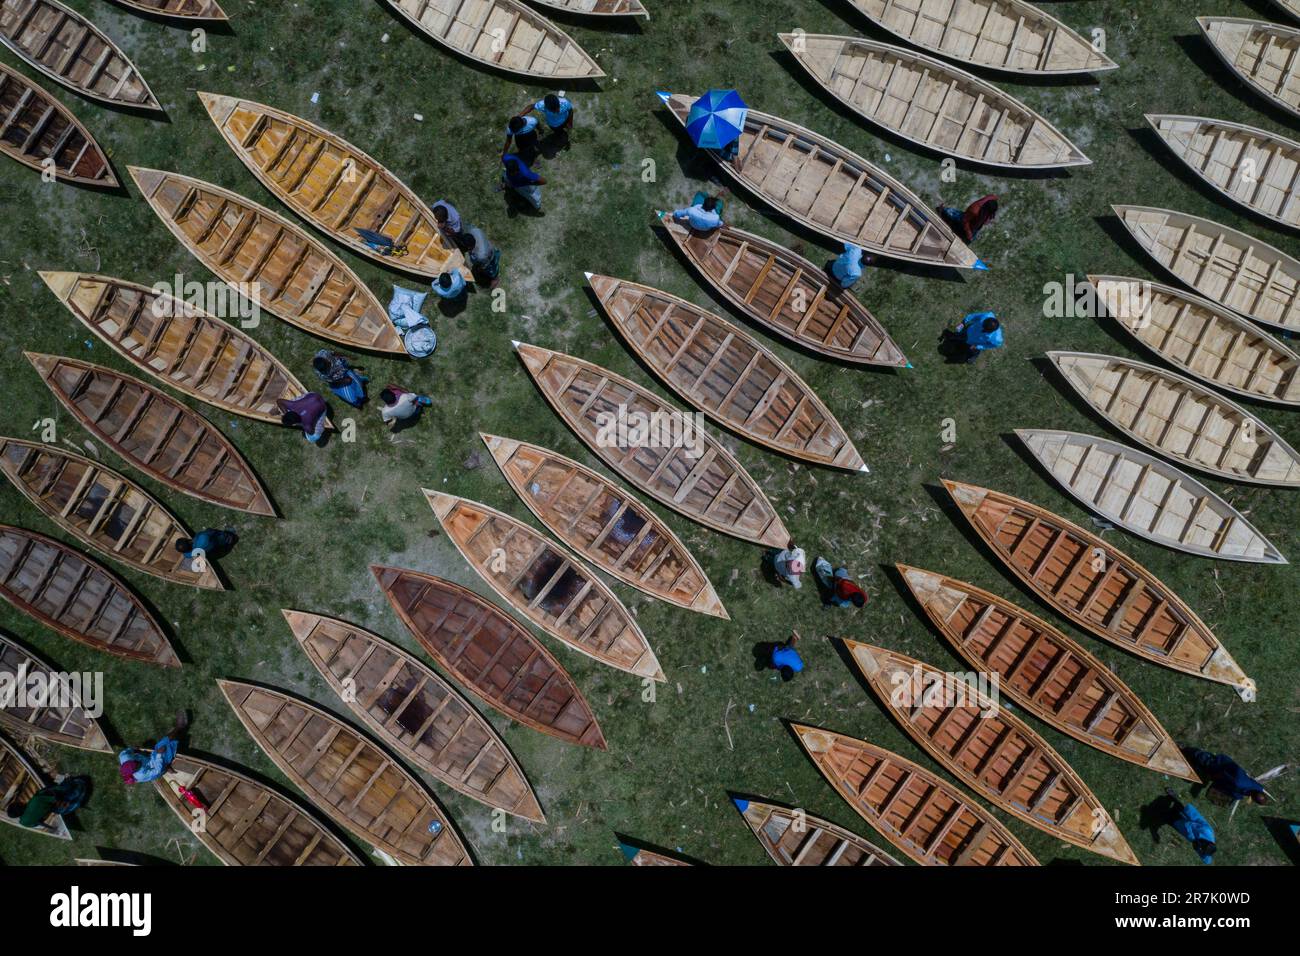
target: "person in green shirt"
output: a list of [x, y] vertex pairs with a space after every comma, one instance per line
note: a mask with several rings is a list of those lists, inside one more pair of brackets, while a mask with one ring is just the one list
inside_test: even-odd
[[10, 803], [6, 811], [7, 815], [24, 827], [52, 831], [56, 828], [44, 822], [52, 815], [64, 816], [73, 812], [83, 805], [89, 792], [89, 781], [87, 777], [66, 777], [56, 784], [42, 788], [26, 803], [16, 800]]

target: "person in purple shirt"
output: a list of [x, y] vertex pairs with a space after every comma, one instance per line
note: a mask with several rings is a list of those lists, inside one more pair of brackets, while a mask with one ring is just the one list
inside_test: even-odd
[[456, 207], [445, 200], [440, 200], [431, 207], [433, 215], [441, 232], [450, 240], [454, 240], [461, 234], [463, 226], [461, 217]]
[[281, 423], [287, 427], [301, 427], [308, 442], [318, 443], [324, 434], [327, 415], [327, 406], [322, 396], [314, 392], [310, 392], [294, 400], [277, 399], [276, 405], [282, 414]]

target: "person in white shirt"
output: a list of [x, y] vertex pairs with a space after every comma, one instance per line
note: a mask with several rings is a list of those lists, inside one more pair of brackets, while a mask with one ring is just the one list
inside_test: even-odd
[[416, 417], [421, 408], [433, 405], [431, 398], [410, 391], [390, 383], [379, 393], [382, 404], [380, 411], [383, 422], [390, 428], [399, 422], [408, 421]]

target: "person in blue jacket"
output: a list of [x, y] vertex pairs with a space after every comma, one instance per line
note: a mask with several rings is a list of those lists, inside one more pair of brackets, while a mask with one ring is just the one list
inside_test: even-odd
[[800, 639], [798, 632], [792, 632], [791, 637], [784, 642], [760, 642], [754, 646], [756, 670], [772, 669], [778, 671], [783, 682], [788, 682], [804, 669], [804, 660], [795, 648]]
[[1210, 824], [1193, 805], [1181, 803], [1172, 789], [1166, 787], [1166, 792], [1173, 803], [1172, 816], [1170, 823], [1174, 829], [1191, 843], [1194, 850], [1204, 864], [1211, 864], [1216, 851], [1215, 832]]
[[828, 272], [840, 290], [848, 290], [858, 282], [863, 274], [863, 264], [870, 264], [873, 260], [860, 246], [845, 242], [842, 254], [829, 265]]
[[952, 330], [944, 330], [940, 338], [940, 349], [953, 360], [972, 364], [984, 350], [1001, 348], [1004, 343], [1003, 331], [999, 321], [992, 311], [970, 313]]

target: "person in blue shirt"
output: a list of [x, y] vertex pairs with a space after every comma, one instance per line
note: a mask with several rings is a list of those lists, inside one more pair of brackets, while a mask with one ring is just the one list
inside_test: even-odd
[[550, 133], [549, 139], [559, 148], [567, 149], [569, 145], [569, 136], [574, 126], [574, 117], [575, 113], [573, 105], [562, 93], [550, 93], [520, 113], [522, 117], [535, 112], [540, 114]]
[[541, 152], [540, 140], [538, 132], [539, 122], [535, 117], [527, 115], [516, 115], [510, 119], [506, 131], [506, 138], [503, 152], [508, 152], [513, 141], [518, 156], [531, 165]]
[[954, 330], [944, 330], [940, 338], [940, 349], [953, 361], [962, 361], [968, 364], [973, 363], [984, 350], [1002, 348], [1004, 342], [1003, 333], [1000, 323], [992, 311], [971, 313], [964, 317]]
[[1166, 787], [1166, 792], [1173, 803], [1170, 824], [1176, 831], [1190, 842], [1194, 850], [1204, 864], [1211, 864], [1217, 848], [1215, 841], [1215, 833], [1211, 825], [1192, 804], [1182, 804], [1172, 789]]
[[218, 559], [227, 555], [238, 541], [238, 536], [234, 529], [220, 529], [206, 528], [194, 535], [192, 539], [178, 539], [174, 546], [186, 559], [193, 560], [201, 554], [207, 559]]
[[541, 186], [546, 185], [547, 181], [535, 172], [525, 160], [516, 154], [504, 153], [501, 158], [503, 168], [502, 179], [504, 186], [523, 198], [537, 211], [541, 211]]
[[722, 217], [723, 201], [716, 197], [711, 197], [703, 192], [697, 192], [693, 198], [690, 206], [676, 210], [672, 214], [674, 221], [686, 223], [693, 231], [706, 234], [720, 228], [724, 225]]
[[467, 284], [459, 269], [441, 273], [431, 284], [432, 291], [442, 299], [450, 302], [462, 299], [466, 295]]
[[802, 658], [795, 648], [800, 639], [798, 632], [792, 632], [791, 637], [784, 642], [758, 642], [753, 647], [756, 671], [775, 670], [779, 672], [783, 681], [788, 681], [803, 670], [805, 665]]
[[863, 274], [863, 263], [870, 264], [873, 260], [872, 256], [867, 256], [862, 248], [850, 243], [844, 243], [844, 250], [840, 256], [832, 262], [828, 269], [829, 274], [841, 290], [847, 290], [857, 283]]
[[1247, 799], [1259, 805], [1267, 805], [1269, 798], [1262, 784], [1249, 775], [1242, 767], [1225, 754], [1215, 754], [1194, 748], [1184, 748], [1183, 753], [1201, 778], [1210, 784], [1209, 794], [1212, 800], [1216, 798], [1221, 802], [1234, 802]]

